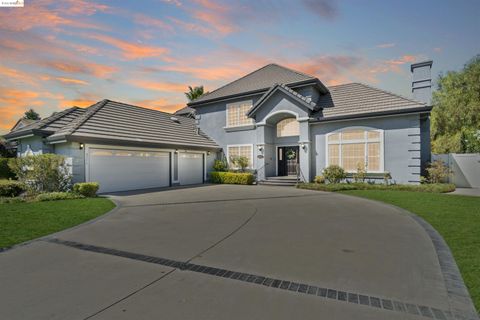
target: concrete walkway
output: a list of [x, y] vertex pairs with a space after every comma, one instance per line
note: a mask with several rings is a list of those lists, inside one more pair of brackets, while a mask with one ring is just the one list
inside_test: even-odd
[[92, 223], [57, 234], [53, 240], [37, 241], [0, 254], [0, 319], [298, 319], [392, 319], [451, 318], [452, 302], [449, 298], [436, 251], [428, 234], [409, 214], [387, 205], [348, 196], [282, 187], [216, 185], [136, 194], [118, 194], [113, 197], [120, 206], [116, 211]]
[[480, 188], [455, 188], [457, 189], [453, 192], [447, 194], [461, 195], [474, 196], [480, 197]]

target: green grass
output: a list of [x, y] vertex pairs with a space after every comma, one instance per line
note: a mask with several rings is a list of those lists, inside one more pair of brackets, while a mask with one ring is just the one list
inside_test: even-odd
[[79, 224], [92, 219], [116, 207], [109, 199], [103, 198], [86, 198], [88, 199], [65, 200], [41, 202], [12, 203], [6, 204], [0, 204], [0, 248], [8, 247], [26, 241], [53, 233]]
[[477, 310], [480, 310], [480, 197], [475, 197], [455, 195], [398, 191], [370, 190], [349, 190], [342, 193], [376, 200], [395, 205], [410, 211], [418, 215], [430, 223], [443, 237], [448, 244], [460, 269], [463, 278], [473, 300]]

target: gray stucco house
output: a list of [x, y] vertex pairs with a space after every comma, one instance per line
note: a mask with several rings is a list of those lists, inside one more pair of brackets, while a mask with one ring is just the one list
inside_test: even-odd
[[431, 85], [431, 60], [411, 65], [413, 99], [407, 98], [360, 83], [352, 83], [328, 87], [315, 77], [274, 64], [267, 65], [194, 100], [174, 115], [109, 100], [103, 100], [85, 109], [73, 107], [36, 122], [15, 128], [4, 137], [8, 140], [16, 142], [18, 156], [51, 152], [66, 155], [75, 181], [100, 181], [102, 192], [106, 192], [201, 183], [206, 181], [214, 160], [242, 155], [249, 159], [249, 167], [256, 172], [259, 182], [272, 177], [298, 175], [305, 181], [310, 181], [328, 165], [337, 164], [349, 172], [355, 172], [358, 166], [364, 166], [371, 178], [380, 177], [387, 171], [397, 183], [418, 183], [423, 169], [430, 157], [429, 124]]

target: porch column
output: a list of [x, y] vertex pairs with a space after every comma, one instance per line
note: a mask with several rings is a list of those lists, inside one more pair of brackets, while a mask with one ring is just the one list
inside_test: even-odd
[[254, 159], [255, 167], [257, 171], [257, 180], [265, 180], [266, 176], [265, 171], [265, 155], [266, 149], [265, 151], [266, 146], [265, 141], [265, 131], [266, 127], [265, 124], [257, 124], [256, 131], [256, 145], [254, 145], [255, 150], [254, 151], [254, 155], [256, 155], [256, 159]]
[[311, 154], [310, 131], [309, 133], [310, 128], [308, 118], [304, 120], [299, 120], [299, 127], [300, 131], [299, 142], [299, 155], [300, 153], [299, 161], [301, 173], [300, 175], [300, 179], [305, 182], [310, 182], [310, 176]]

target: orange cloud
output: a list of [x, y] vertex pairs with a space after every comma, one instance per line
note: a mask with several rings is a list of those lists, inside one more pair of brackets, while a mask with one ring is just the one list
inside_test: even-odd
[[61, 77], [56, 77], [55, 79], [63, 83], [68, 84], [82, 85], [86, 85], [89, 83], [87, 82], [82, 80], [69, 78]]
[[32, 80], [32, 75], [26, 73], [12, 68], [10, 68], [0, 65], [0, 75], [3, 77], [7, 77], [4, 79], [12, 81], [11, 82], [17, 81], [20, 82], [34, 85], [36, 82], [33, 78]]
[[119, 49], [122, 51], [122, 54], [125, 59], [132, 60], [144, 58], [159, 57], [165, 55], [170, 51], [167, 48], [150, 46], [136, 44], [132, 43], [105, 35], [95, 34], [84, 34], [85, 37], [97, 40], [106, 43]]
[[131, 103], [142, 107], [165, 112], [172, 113], [184, 107], [185, 107], [186, 104], [178, 103], [171, 103], [166, 99], [154, 99], [150, 100], [138, 100]]
[[188, 87], [187, 85], [183, 84], [167, 82], [152, 82], [144, 80], [134, 80], [130, 82], [130, 83], [137, 87], [152, 90], [158, 91], [173, 92], [180, 92], [182, 93], [186, 91]]
[[78, 74], [87, 74], [96, 76], [102, 78], [106, 78], [119, 69], [115, 67], [89, 62], [81, 62], [59, 61], [43, 61], [38, 64], [59, 71], [67, 73]]
[[71, 100], [62, 100], [59, 102], [59, 106], [62, 108], [69, 108], [74, 106], [81, 107], [83, 108], [88, 107], [97, 102], [97, 100], [83, 99], [73, 99]]
[[16, 121], [17, 121], [21, 114], [26, 111], [28, 107], [35, 106], [39, 106], [43, 104], [42, 100], [38, 100], [39, 96], [37, 92], [25, 90], [19, 90], [11, 88], [0, 87], [0, 112], [2, 116], [0, 118], [0, 129], [5, 131], [9, 131]]

